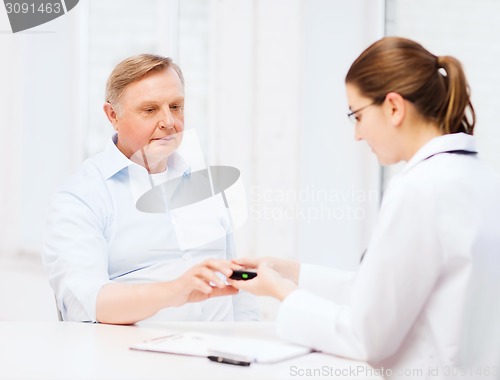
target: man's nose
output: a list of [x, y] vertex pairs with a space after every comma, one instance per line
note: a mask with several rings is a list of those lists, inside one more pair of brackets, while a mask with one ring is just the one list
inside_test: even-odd
[[174, 119], [170, 110], [165, 110], [167, 111], [163, 112], [162, 118], [159, 120], [158, 125], [159, 128], [162, 129], [167, 128], [165, 129], [170, 129], [174, 128], [175, 124]]

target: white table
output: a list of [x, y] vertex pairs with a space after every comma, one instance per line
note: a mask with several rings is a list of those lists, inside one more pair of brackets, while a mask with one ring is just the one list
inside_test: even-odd
[[243, 367], [212, 362], [204, 358], [129, 350], [130, 345], [162, 336], [168, 331], [194, 331], [244, 337], [260, 337], [268, 339], [278, 339], [274, 331], [274, 324], [265, 322], [243, 323], [212, 322], [202, 323], [181, 322], [169, 323], [145, 323], [132, 326], [120, 326], [64, 322], [0, 322], [0, 380], [58, 379], [71, 380], [76, 379], [95, 380], [162, 379], [231, 380], [319, 378], [323, 379], [343, 377], [351, 379], [380, 379], [372, 368], [363, 363], [352, 361], [329, 355], [315, 353], [274, 364], [252, 364], [248, 367]]

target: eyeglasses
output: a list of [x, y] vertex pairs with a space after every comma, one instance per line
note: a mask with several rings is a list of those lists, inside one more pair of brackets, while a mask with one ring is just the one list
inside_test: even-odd
[[363, 110], [368, 107], [373, 105], [377, 103], [377, 101], [373, 101], [373, 102], [365, 106], [351, 112], [347, 114], [347, 116], [354, 126], [358, 121], [356, 116], [356, 112], [357, 113]]

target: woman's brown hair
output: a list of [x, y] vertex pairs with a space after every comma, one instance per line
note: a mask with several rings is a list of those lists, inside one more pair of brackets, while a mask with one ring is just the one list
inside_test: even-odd
[[386, 37], [379, 40], [367, 48], [352, 64], [346, 76], [345, 82], [357, 87], [363, 95], [372, 99], [375, 103], [382, 104], [387, 93], [396, 92], [415, 105], [416, 109], [427, 119], [436, 122], [444, 134], [463, 132], [472, 135], [475, 124], [475, 112], [470, 100], [470, 90], [462, 66], [458, 60], [450, 56], [435, 56], [419, 44], [411, 40], [397, 37]]

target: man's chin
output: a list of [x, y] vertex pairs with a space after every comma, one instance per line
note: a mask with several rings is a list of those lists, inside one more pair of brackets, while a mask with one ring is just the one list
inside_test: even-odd
[[150, 146], [149, 148], [145, 150], [146, 158], [148, 161], [153, 162], [158, 162], [166, 160], [172, 154], [176, 151], [177, 147], [178, 146], [171, 146], [165, 147], [167, 146], [159, 147], [158, 146], [152, 147]]

